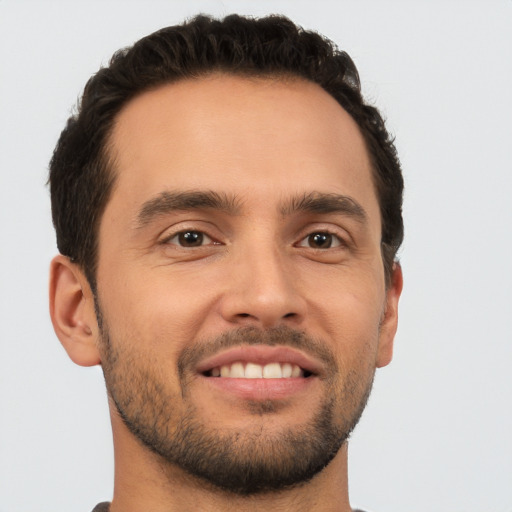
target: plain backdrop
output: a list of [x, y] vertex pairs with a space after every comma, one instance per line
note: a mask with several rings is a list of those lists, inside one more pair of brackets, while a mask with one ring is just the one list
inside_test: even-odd
[[512, 512], [512, 160], [512, 1], [320, 1], [283, 0], [265, 1], [54, 1], [0, 0], [0, 512], [89, 512], [97, 502], [111, 498], [113, 482], [112, 442], [101, 369], [74, 367], [54, 335], [47, 313], [47, 277], [50, 258], [56, 253], [46, 181], [48, 162], [59, 134], [88, 77], [118, 49], [159, 28], [177, 23], [199, 11], [221, 16], [233, 12], [260, 15], [273, 12], [284, 13], [303, 26], [325, 34], [351, 55], [360, 69], [365, 95], [382, 109], [395, 136], [406, 180], [405, 206], [406, 240], [401, 253], [405, 282], [394, 362], [378, 372], [371, 401], [350, 443], [350, 489], [352, 505], [374, 512]]

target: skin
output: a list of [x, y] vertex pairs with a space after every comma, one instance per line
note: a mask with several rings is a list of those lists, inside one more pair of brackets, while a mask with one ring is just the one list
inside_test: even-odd
[[[390, 286], [386, 287], [380, 248], [381, 219], [367, 152], [357, 125], [335, 100], [318, 86], [301, 80], [252, 79], [215, 74], [209, 77], [166, 85], [136, 97], [120, 113], [110, 140], [118, 177], [99, 230], [98, 297], [112, 345], [132, 366], [143, 360], [159, 378], [178, 418], [193, 406], [196, 416], [215, 431], [262, 432], [276, 439], [286, 429], [299, 429], [312, 419], [327, 395], [352, 388], [350, 401], [337, 400], [336, 410], [340, 418], [355, 411], [370, 387], [375, 369], [390, 363], [402, 282], [401, 268], [395, 264]], [[282, 510], [349, 511], [346, 442], [324, 470], [305, 485], [280, 492], [247, 497], [230, 495], [202, 483], [147, 449], [124, 425], [111, 398], [110, 403], [115, 452], [115, 488], [111, 512], [151, 511]], [[337, 371], [329, 384], [321, 378], [282, 399], [271, 394], [267, 397], [278, 406], [274, 412], [256, 411], [245, 397], [216, 390], [190, 371], [186, 396], [181, 395], [176, 361], [184, 349], [240, 328], [271, 329], [283, 326], [298, 330], [319, 341], [333, 357]], [[94, 310], [94, 299], [83, 271], [60, 254], [52, 262], [50, 292], [51, 315], [56, 332], [73, 361], [83, 366], [106, 363], [107, 353]], [[165, 192], [212, 191], [235, 199], [236, 212], [206, 207], [141, 216], [144, 206]], [[362, 217], [338, 211], [327, 213], [291, 209], [291, 200], [309, 194], [338, 194], [351, 198], [364, 212]], [[177, 233], [190, 229], [209, 235], [200, 247], [180, 247]], [[320, 249], [311, 246], [311, 233], [334, 234], [332, 246]]]

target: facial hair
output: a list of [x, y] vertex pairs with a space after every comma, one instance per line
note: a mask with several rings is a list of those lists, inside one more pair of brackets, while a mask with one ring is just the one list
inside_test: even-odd
[[[356, 425], [364, 409], [372, 387], [373, 371], [363, 379], [352, 369], [344, 369], [344, 379], [339, 379], [340, 371], [333, 355], [325, 344], [308, 336], [304, 333], [284, 326], [263, 331], [252, 326], [227, 332], [220, 336], [192, 344], [182, 351], [177, 360], [176, 371], [179, 378], [180, 391], [170, 392], [155, 361], [128, 353], [117, 340], [112, 339], [101, 311], [97, 307], [98, 321], [102, 334], [103, 355], [102, 364], [108, 392], [123, 422], [131, 433], [167, 464], [181, 469], [199, 480], [225, 492], [246, 496], [280, 491], [304, 484], [324, 469], [336, 455]], [[291, 346], [320, 359], [325, 367], [324, 387], [325, 391], [316, 412], [299, 427], [286, 426], [278, 431], [265, 429], [263, 417], [279, 413], [279, 403], [272, 401], [256, 401], [248, 403], [248, 409], [255, 417], [255, 425], [245, 431], [214, 427], [199, 414], [190, 392], [197, 361], [230, 347], [259, 344]]]

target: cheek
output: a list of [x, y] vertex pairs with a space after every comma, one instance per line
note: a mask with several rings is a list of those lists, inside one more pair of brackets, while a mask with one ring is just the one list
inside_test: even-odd
[[[380, 285], [380, 274], [372, 271], [350, 275], [349, 271], [336, 273], [321, 280], [316, 280], [317, 292], [309, 294], [308, 307], [313, 330], [322, 338], [332, 344], [332, 350], [336, 355], [340, 368], [357, 368], [361, 371], [374, 368], [379, 341], [379, 330], [385, 297], [384, 284]], [[323, 283], [321, 289], [317, 288], [319, 282]]]
[[104, 272], [99, 291], [102, 309], [109, 327], [111, 338], [141, 357], [155, 358], [155, 367], [162, 366], [175, 368], [178, 357], [182, 350], [204, 334], [208, 335], [206, 327], [209, 313], [214, 307], [215, 299], [214, 295], [215, 287], [204, 279], [198, 280], [196, 276], [184, 275], [171, 266], [167, 267], [128, 269], [120, 265], [112, 273]]
[[308, 301], [309, 307], [313, 317], [317, 317], [326, 328], [339, 335], [346, 335], [352, 337], [360, 337], [367, 333], [377, 332], [382, 314], [385, 297], [385, 292], [383, 276], [378, 272], [369, 269], [365, 272], [355, 271], [345, 268], [327, 269], [324, 275], [315, 275], [313, 279], [302, 279], [303, 292]]

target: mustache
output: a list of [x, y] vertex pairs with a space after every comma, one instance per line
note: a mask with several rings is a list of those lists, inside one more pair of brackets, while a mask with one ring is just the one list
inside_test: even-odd
[[187, 372], [193, 372], [200, 361], [214, 355], [220, 351], [244, 345], [251, 345], [286, 346], [300, 350], [321, 360], [329, 374], [333, 373], [337, 367], [334, 355], [325, 343], [308, 335], [302, 331], [285, 326], [280, 326], [265, 330], [254, 327], [244, 327], [225, 332], [216, 337], [199, 341], [181, 351], [177, 363], [179, 376], [182, 380]]

